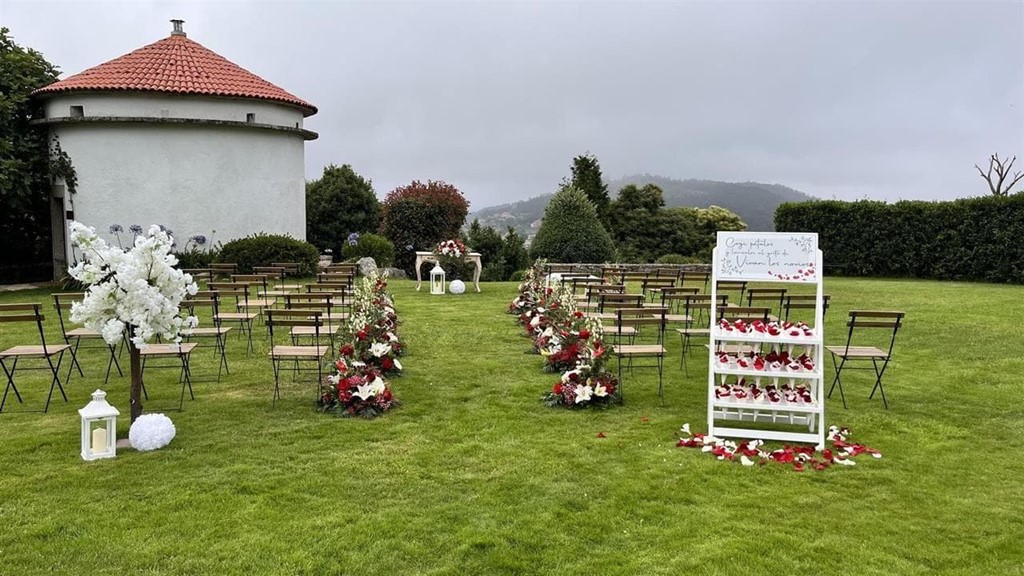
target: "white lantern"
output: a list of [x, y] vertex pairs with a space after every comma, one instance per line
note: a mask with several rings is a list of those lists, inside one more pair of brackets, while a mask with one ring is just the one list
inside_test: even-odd
[[116, 417], [120, 414], [116, 408], [107, 403], [105, 391], [97, 390], [92, 395], [92, 400], [83, 408], [78, 411], [81, 417], [81, 455], [84, 460], [89, 461], [105, 458], [111, 458], [116, 456]]
[[438, 262], [430, 272], [431, 294], [445, 294], [445, 273]]

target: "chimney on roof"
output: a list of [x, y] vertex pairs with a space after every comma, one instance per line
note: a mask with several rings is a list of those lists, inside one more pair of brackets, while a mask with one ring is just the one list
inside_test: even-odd
[[187, 36], [183, 29], [184, 20], [178, 19], [171, 19], [170, 22], [172, 23], [173, 27], [171, 35], [174, 36]]

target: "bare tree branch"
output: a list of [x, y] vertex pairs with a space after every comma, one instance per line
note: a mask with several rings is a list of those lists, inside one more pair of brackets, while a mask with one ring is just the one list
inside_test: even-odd
[[[985, 179], [992, 194], [996, 196], [1007, 196], [1012, 190], [1015, 185], [1024, 178], [1024, 173], [1017, 171], [1010, 177], [1010, 172], [1016, 160], [1016, 156], [1009, 158], [1000, 159], [998, 154], [993, 154], [990, 158], [989, 168], [987, 172], [983, 171], [977, 164], [975, 166], [982, 178]], [[993, 169], [995, 172], [995, 177], [993, 177]], [[1009, 176], [1010, 180], [1006, 181]]]

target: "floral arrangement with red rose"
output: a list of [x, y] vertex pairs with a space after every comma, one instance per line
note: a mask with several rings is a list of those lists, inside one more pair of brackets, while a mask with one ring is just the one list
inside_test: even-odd
[[435, 248], [433, 253], [438, 256], [444, 256], [456, 258], [461, 258], [467, 254], [468, 254], [468, 250], [464, 243], [459, 239], [442, 240]]
[[544, 260], [538, 260], [528, 272], [520, 288], [520, 294], [509, 306], [509, 313], [516, 314], [518, 323], [522, 325], [527, 336], [532, 339], [535, 348], [545, 359], [545, 370], [562, 374], [543, 400], [549, 407], [558, 405], [570, 408], [605, 406], [621, 402], [618, 381], [606, 368], [606, 362], [612, 347], [604, 342], [604, 331], [599, 319], [588, 317], [577, 309], [575, 296], [569, 287], [556, 281], [546, 288], [543, 281]]
[[398, 405], [385, 376], [400, 374], [403, 368], [399, 359], [406, 349], [398, 334], [398, 320], [392, 296], [387, 292], [387, 274], [376, 274], [364, 278], [356, 287], [348, 323], [339, 350], [340, 357], [333, 364], [335, 372], [324, 379], [321, 386], [321, 395], [317, 403], [319, 409], [324, 412], [332, 412], [340, 416], [358, 416], [373, 418]]

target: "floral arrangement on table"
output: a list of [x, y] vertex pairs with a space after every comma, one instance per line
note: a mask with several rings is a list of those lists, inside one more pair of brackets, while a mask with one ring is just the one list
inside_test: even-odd
[[461, 258], [468, 254], [468, 250], [464, 243], [459, 239], [442, 240], [435, 248], [433, 253], [438, 256], [445, 256], [455, 258]]
[[534, 347], [545, 358], [545, 370], [561, 374], [558, 380], [542, 400], [549, 406], [561, 405], [572, 409], [621, 403], [618, 381], [605, 367], [611, 347], [604, 342], [604, 331], [599, 319], [588, 317], [577, 309], [575, 296], [569, 286], [557, 281], [546, 287], [543, 282], [544, 261], [539, 259], [527, 273], [519, 288], [520, 293], [509, 305], [508, 312], [517, 315], [517, 322], [523, 326], [526, 336], [532, 339]]
[[465, 261], [464, 257], [469, 254], [469, 250], [463, 242], [459, 239], [452, 239], [442, 241], [434, 248], [433, 252], [437, 258], [439, 266], [446, 271], [446, 276], [449, 280], [464, 279], [472, 278], [472, 272], [475, 267], [472, 263]]
[[699, 448], [702, 452], [711, 454], [719, 460], [732, 462], [738, 459], [743, 466], [765, 465], [770, 462], [791, 465], [795, 471], [803, 471], [808, 467], [818, 471], [824, 470], [833, 465], [853, 466], [855, 457], [866, 453], [875, 458], [882, 458], [882, 453], [867, 446], [849, 441], [850, 431], [846, 428], [830, 426], [826, 439], [831, 442], [832, 448], [817, 452], [814, 447], [785, 445], [781, 448], [771, 451], [763, 449], [764, 444], [762, 440], [743, 440], [737, 442], [691, 432], [688, 424], [684, 424], [681, 430], [682, 435], [677, 443], [679, 447]]
[[99, 333], [110, 346], [117, 345], [126, 334], [131, 343], [130, 354], [132, 380], [130, 388], [131, 421], [135, 421], [142, 413], [141, 388], [140, 350], [145, 349], [149, 340], [158, 335], [167, 341], [180, 342], [179, 331], [199, 324], [195, 316], [186, 316], [178, 305], [188, 295], [196, 294], [198, 287], [190, 275], [176, 268], [177, 260], [171, 252], [174, 241], [166, 229], [157, 225], [150, 226], [147, 236], [137, 235], [129, 249], [111, 246], [98, 236], [95, 229], [75, 221], [70, 223], [70, 239], [73, 245], [82, 251], [83, 259], [68, 270], [70, 276], [88, 286], [82, 301], [71, 304], [71, 320]]
[[404, 354], [405, 347], [398, 333], [399, 322], [393, 298], [387, 289], [387, 273], [377, 273], [365, 277], [356, 285], [350, 314], [339, 349], [339, 358], [333, 363], [334, 373], [326, 377], [322, 383], [320, 397], [317, 403], [318, 409], [324, 412], [332, 412], [340, 416], [357, 416], [373, 418], [398, 405], [385, 376], [399, 375], [403, 369], [399, 357]]

